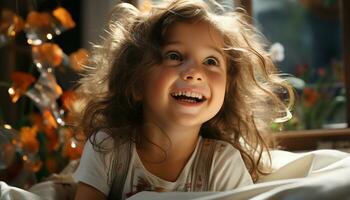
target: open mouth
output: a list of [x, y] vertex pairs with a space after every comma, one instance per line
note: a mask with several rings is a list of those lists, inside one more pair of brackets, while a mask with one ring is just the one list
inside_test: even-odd
[[171, 95], [175, 100], [183, 102], [192, 103], [201, 103], [205, 101], [206, 99], [203, 95], [198, 93], [192, 92], [175, 92], [171, 93]]

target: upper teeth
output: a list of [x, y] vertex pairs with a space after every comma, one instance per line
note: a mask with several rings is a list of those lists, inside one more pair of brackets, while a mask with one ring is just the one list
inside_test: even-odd
[[192, 92], [188, 92], [190, 91], [185, 92], [179, 91], [181, 92], [175, 92], [171, 94], [174, 96], [183, 96], [195, 98], [202, 99], [203, 97], [203, 95], [198, 93]]

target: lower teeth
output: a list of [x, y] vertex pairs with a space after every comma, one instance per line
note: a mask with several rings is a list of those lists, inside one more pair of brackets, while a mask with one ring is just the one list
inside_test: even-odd
[[196, 103], [196, 101], [195, 100], [185, 99], [180, 100], [183, 101], [190, 103]]

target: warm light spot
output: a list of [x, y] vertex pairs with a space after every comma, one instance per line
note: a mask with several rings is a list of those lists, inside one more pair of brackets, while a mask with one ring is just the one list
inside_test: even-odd
[[72, 140], [71, 142], [71, 146], [72, 148], [76, 148], [77, 147], [76, 143]]
[[12, 87], [8, 89], [8, 93], [11, 95], [14, 95], [15, 93], [15, 89], [14, 91], [13, 87]]
[[61, 118], [57, 118], [56, 120], [58, 124], [62, 125], [63, 126], [65, 124], [63, 120]]
[[36, 66], [40, 69], [42, 68], [42, 64], [38, 62], [37, 64], [36, 62]]
[[46, 36], [48, 40], [51, 40], [53, 37], [51, 33], [48, 33]]
[[59, 29], [55, 29], [55, 33], [56, 35], [60, 35], [61, 33], [61, 31]]
[[12, 129], [12, 127], [8, 124], [4, 124], [4, 128], [7, 129]]
[[21, 158], [25, 161], [29, 160], [27, 159], [29, 158], [25, 155]]
[[29, 39], [27, 41], [28, 44], [32, 45], [33, 44], [33, 40]]
[[27, 39], [27, 43], [31, 45], [38, 45], [42, 44], [42, 41], [39, 39], [34, 40], [30, 39]]
[[11, 35], [12, 37], [16, 35], [16, 33], [13, 29], [10, 33], [10, 37]]

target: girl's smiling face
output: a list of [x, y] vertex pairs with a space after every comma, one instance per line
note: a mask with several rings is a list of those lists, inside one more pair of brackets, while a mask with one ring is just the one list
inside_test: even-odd
[[165, 42], [162, 49], [163, 60], [159, 65], [155, 66], [145, 79], [145, 84], [143, 92], [144, 112], [144, 119], [146, 123], [153, 123], [163, 128], [174, 126], [179, 127], [194, 127], [198, 128], [204, 123], [216, 115], [222, 106], [224, 100], [226, 84], [226, 61], [223, 50], [223, 41], [220, 33], [213, 29], [208, 23], [202, 22], [195, 23], [177, 22], [169, 27], [165, 34]]

